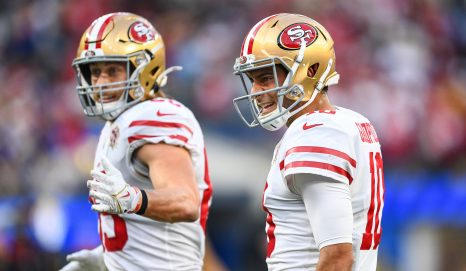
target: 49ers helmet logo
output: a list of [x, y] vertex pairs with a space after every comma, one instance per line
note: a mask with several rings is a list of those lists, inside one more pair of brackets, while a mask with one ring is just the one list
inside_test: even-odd
[[290, 25], [283, 30], [278, 37], [278, 44], [281, 48], [289, 50], [296, 50], [300, 48], [302, 40], [306, 42], [306, 47], [313, 43], [317, 38], [318, 34], [315, 28], [309, 24], [303, 23], [297, 23]]
[[130, 39], [136, 42], [143, 43], [154, 40], [156, 36], [156, 33], [154, 28], [141, 21], [137, 21], [132, 24], [129, 29], [129, 35]]

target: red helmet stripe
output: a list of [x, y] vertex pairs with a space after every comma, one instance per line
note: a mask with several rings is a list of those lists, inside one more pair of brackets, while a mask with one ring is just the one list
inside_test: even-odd
[[93, 22], [88, 33], [88, 36], [86, 40], [87, 49], [94, 50], [100, 48], [101, 48], [101, 44], [100, 40], [101, 40], [104, 33], [105, 28], [107, 27], [110, 22], [111, 18], [118, 14], [113, 13], [112, 14], [108, 14], [99, 18]]
[[85, 48], [83, 49], [88, 50], [89, 46], [89, 40], [90, 32], [91, 34], [94, 26], [95, 26], [96, 22], [95, 20], [91, 25], [87, 33], [87, 34], [85, 42]]
[[102, 25], [99, 30], [97, 37], [97, 41], [96, 48], [101, 48], [101, 40], [105, 29], [110, 22], [111, 20], [115, 15], [116, 14], [113, 14], [107, 18]]
[[265, 18], [259, 22], [251, 29], [243, 43], [241, 51], [241, 55], [247, 55], [252, 53], [252, 50], [255, 37], [261, 27], [267, 22], [271, 19], [278, 15], [276, 14]]

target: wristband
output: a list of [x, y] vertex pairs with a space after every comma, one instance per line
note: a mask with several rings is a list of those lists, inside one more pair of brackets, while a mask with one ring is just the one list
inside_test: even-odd
[[147, 208], [148, 202], [148, 200], [147, 195], [145, 190], [141, 189], [140, 189], [142, 197], [141, 208], [135, 213], [139, 215], [144, 215], [145, 212]]

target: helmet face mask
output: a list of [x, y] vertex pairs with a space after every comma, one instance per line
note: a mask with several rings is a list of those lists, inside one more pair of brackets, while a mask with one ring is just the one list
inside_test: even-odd
[[[144, 100], [163, 95], [163, 93], [157, 93], [160, 87], [159, 80], [166, 81], [165, 56], [164, 44], [161, 36], [147, 20], [137, 15], [129, 13], [111, 13], [96, 19], [84, 33], [77, 51], [77, 55], [72, 64], [77, 76], [77, 85], [76, 89], [85, 114], [89, 116], [99, 116], [107, 120], [113, 120], [126, 109]], [[126, 75], [125, 80], [92, 86], [91, 80], [90, 63], [114, 62], [124, 63], [126, 68]], [[119, 100], [109, 101], [104, 97], [117, 96]]]
[[[86, 115], [91, 116], [100, 116], [107, 120], [111, 120], [115, 118], [126, 109], [139, 102], [144, 98], [144, 91], [138, 78], [140, 72], [148, 63], [147, 57], [142, 57], [145, 52], [138, 52], [128, 56], [110, 56], [94, 57], [90, 60], [83, 59], [77, 60], [73, 62], [77, 77], [77, 85], [76, 89], [83, 108]], [[124, 64], [126, 73], [126, 80], [95, 85], [92, 84], [91, 79], [90, 65], [93, 63], [100, 63], [103, 62], [115, 62]], [[136, 69], [130, 60], [134, 58], [139, 59], [144, 59], [144, 61], [138, 61], [139, 65]], [[108, 96], [116, 96], [119, 98], [114, 101], [106, 101]]]
[[[289, 78], [293, 77], [293, 72], [289, 66], [281, 59], [275, 57], [267, 58], [256, 61], [250, 55], [249, 59], [242, 57], [237, 58], [234, 68], [235, 72], [241, 79], [245, 95], [238, 97], [233, 100], [234, 105], [237, 112], [245, 123], [250, 127], [255, 127], [259, 125], [270, 130], [276, 130], [282, 127], [291, 111], [295, 106], [301, 102], [304, 97], [304, 93], [302, 89], [299, 85], [290, 86], [287, 82]], [[272, 68], [274, 79], [274, 87], [268, 89], [257, 93], [252, 93], [252, 83], [248, 73], [268, 68]], [[277, 101], [276, 109], [271, 112], [264, 114], [257, 103], [257, 97], [261, 95], [265, 95], [276, 91]], [[283, 107], [283, 102], [286, 95], [291, 95], [297, 98], [291, 105], [286, 108]], [[280, 84], [276, 70], [281, 68], [285, 70], [287, 74], [285, 81]], [[248, 102], [251, 116], [247, 117], [245, 112], [241, 109], [240, 102]]]
[[[339, 76], [335, 69], [335, 57], [332, 38], [322, 25], [304, 15], [282, 13], [270, 16], [257, 23], [249, 32], [244, 40], [240, 56], [236, 60], [234, 67], [234, 73], [242, 78], [243, 86], [247, 94], [234, 99], [234, 105], [242, 120], [251, 128], [259, 125], [268, 130], [276, 130], [282, 127], [290, 117], [299, 112], [310, 104], [324, 87], [338, 83]], [[242, 74], [267, 67], [273, 67], [273, 73], [275, 77], [275, 87], [259, 93], [250, 93], [251, 88], [245, 84], [245, 80]], [[277, 91], [277, 108], [272, 112], [262, 114], [255, 101], [257, 96], [270, 91]], [[278, 64], [287, 71], [287, 75], [283, 83], [277, 81], [276, 68]], [[245, 117], [244, 107], [238, 106], [238, 101], [248, 101], [250, 118]], [[307, 71], [312, 67], [316, 67], [312, 77]]]

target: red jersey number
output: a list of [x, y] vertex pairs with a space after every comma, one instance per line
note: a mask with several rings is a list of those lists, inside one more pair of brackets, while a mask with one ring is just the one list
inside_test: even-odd
[[366, 229], [363, 235], [362, 241], [360, 249], [365, 250], [377, 249], [380, 242], [382, 228], [380, 224], [380, 215], [384, 201], [384, 193], [385, 189], [384, 185], [383, 164], [382, 157], [380, 152], [370, 152], [369, 155], [370, 162], [371, 184], [371, 199], [369, 209], [367, 215]]
[[123, 218], [117, 215], [113, 214], [107, 214], [101, 213], [99, 216], [99, 226], [100, 238], [104, 248], [107, 252], [121, 251], [124, 247], [128, 239], [126, 224]]

